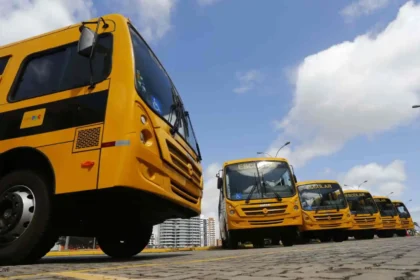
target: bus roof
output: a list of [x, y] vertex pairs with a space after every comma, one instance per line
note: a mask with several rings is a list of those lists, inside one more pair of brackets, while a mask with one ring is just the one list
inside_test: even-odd
[[369, 191], [365, 190], [343, 190], [343, 193], [370, 193]]
[[373, 198], [379, 198], [386, 199], [390, 199], [386, 196], [373, 196]]
[[[24, 39], [18, 41], [12, 42], [8, 44], [0, 46], [0, 50], [29, 41], [57, 33], [74, 27], [77, 26], [81, 25], [81, 20], [80, 22], [57, 29], [44, 33], [39, 34], [34, 36], [28, 37]], [[126, 17], [120, 14], [114, 13], [115, 14], [111, 14], [103, 15], [102, 18], [106, 19], [110, 19], [110, 20], [118, 18], [121, 20], [126, 20], [124, 21], [130, 22], [130, 20]], [[88, 20], [85, 21], [87, 22], [96, 21], [99, 19], [97, 18], [92, 18]]]
[[392, 200], [392, 203], [400, 203], [404, 204], [402, 201], [398, 200]]
[[301, 181], [296, 183], [296, 186], [306, 185], [309, 184], [313, 184], [326, 183], [339, 184], [337, 181], [333, 180], [309, 180], [307, 181]]
[[233, 164], [249, 162], [256, 161], [275, 161], [284, 162], [288, 163], [287, 159], [283, 158], [277, 158], [279, 157], [274, 158], [270, 157], [257, 157], [255, 158], [247, 158], [232, 160], [224, 162], [223, 166], [225, 167], [225, 166]]

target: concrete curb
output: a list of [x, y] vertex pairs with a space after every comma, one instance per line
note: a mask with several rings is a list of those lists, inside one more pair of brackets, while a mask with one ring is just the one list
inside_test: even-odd
[[[163, 248], [155, 249], [149, 248], [145, 249], [140, 253], [164, 253], [173, 252], [194, 251], [202, 251], [215, 250], [221, 248], [219, 247], [193, 247], [191, 248]], [[102, 255], [104, 254], [102, 250], [69, 250], [67, 251], [51, 251], [45, 255], [48, 256], [52, 256], [50, 257], [59, 256], [72, 256], [93, 255]]]

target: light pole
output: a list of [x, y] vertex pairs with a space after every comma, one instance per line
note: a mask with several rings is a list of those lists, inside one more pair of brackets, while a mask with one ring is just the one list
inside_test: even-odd
[[290, 144], [290, 142], [286, 142], [284, 145], [279, 148], [275, 156], [276, 158], [277, 156], [279, 151], [284, 147]]
[[268, 155], [269, 157], [273, 157], [269, 154], [264, 152], [258, 152], [256, 153], [261, 155], [262, 154]]
[[[291, 143], [289, 140], [288, 142], [287, 142], [282, 146], [278, 149], [276, 154], [275, 157], [277, 157], [279, 151], [283, 148]], [[273, 157], [269, 154], [264, 152], [258, 152], [256, 153], [261, 155], [262, 154], [268, 155], [269, 157]]]
[[366, 179], [365, 181], [361, 183], [358, 185], [358, 189], [359, 189], [361, 185], [368, 182]]
[[420, 105], [413, 105], [412, 108], [420, 108]]

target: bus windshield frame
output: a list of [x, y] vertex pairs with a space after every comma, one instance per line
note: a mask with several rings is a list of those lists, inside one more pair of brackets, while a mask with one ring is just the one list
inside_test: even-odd
[[[320, 182], [318, 183], [313, 183], [301, 185], [298, 186], [299, 197], [301, 204], [303, 210], [308, 211], [326, 210], [341, 209], [346, 209], [348, 205], [341, 187], [338, 183], [324, 182]], [[329, 201], [330, 205], [321, 205], [324, 203], [328, 203]], [[314, 205], [314, 203], [319, 201], [319, 205]], [[333, 193], [337, 197], [333, 198]]]
[[[397, 202], [393, 203], [398, 213], [401, 218], [411, 218], [411, 215], [404, 203], [400, 202]], [[403, 212], [400, 211], [399, 207], [401, 207], [403, 208]]]
[[[194, 133], [191, 118], [186, 112], [181, 98], [172, 80], [159, 60], [145, 40], [132, 24], [128, 23], [129, 33], [131, 43], [131, 47], [134, 56], [135, 78], [135, 88], [138, 94], [151, 110], [171, 127], [174, 127], [177, 121], [178, 130], [177, 133], [187, 144], [194, 152], [197, 157], [201, 158], [198, 141]], [[180, 114], [177, 114], [175, 110], [180, 110]], [[180, 104], [176, 104], [176, 98]], [[176, 119], [180, 116], [180, 120]]]
[[348, 192], [350, 193], [345, 193], [345, 196], [347, 201], [349, 205], [350, 210], [352, 214], [375, 214], [379, 212], [379, 209], [370, 193], [360, 192]]
[[378, 198], [376, 198], [375, 201], [379, 209], [381, 217], [382, 216], [387, 216], [385, 217], [392, 216], [399, 216], [398, 212], [396, 208], [390, 199]]
[[297, 194], [295, 184], [289, 164], [283, 161], [259, 160], [230, 164], [225, 166], [223, 174], [226, 185], [225, 183], [226, 198], [233, 201], [246, 200], [250, 194], [250, 200], [273, 199], [277, 199], [277, 193], [280, 198], [292, 197]]

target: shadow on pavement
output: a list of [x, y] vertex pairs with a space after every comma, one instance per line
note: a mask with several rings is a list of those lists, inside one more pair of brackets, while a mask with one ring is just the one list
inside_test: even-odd
[[104, 255], [97, 255], [75, 256], [71, 256], [49, 257], [45, 257], [36, 264], [52, 264], [56, 263], [65, 264], [93, 263], [114, 263], [135, 262], [148, 261], [158, 259], [172, 258], [176, 257], [187, 256], [192, 253], [187, 253], [165, 254], [159, 253], [157, 254], [153, 254], [147, 255], [145, 254], [141, 255], [141, 254], [134, 257], [133, 258], [116, 260]]

